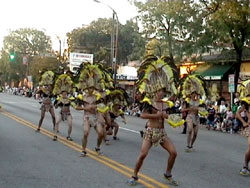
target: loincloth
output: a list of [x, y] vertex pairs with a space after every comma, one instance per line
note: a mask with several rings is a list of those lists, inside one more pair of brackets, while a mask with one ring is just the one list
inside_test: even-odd
[[68, 111], [64, 112], [62, 111], [60, 112], [62, 120], [63, 121], [67, 120], [68, 116], [70, 116], [72, 114]]
[[88, 121], [91, 128], [92, 127], [96, 127], [97, 123], [97, 119], [96, 115], [84, 115], [84, 121]]
[[156, 145], [163, 143], [164, 139], [167, 138], [167, 135], [164, 129], [165, 128], [152, 128], [148, 127], [146, 130], [145, 134], [144, 135], [144, 139], [151, 141], [154, 146], [158, 146]]
[[41, 110], [45, 110], [45, 112], [49, 112], [53, 107], [53, 105], [51, 104], [42, 104], [42, 105], [40, 109]]
[[198, 126], [200, 123], [200, 119], [198, 115], [192, 114], [188, 114], [186, 120], [187, 124], [190, 125], [188, 124], [193, 124], [193, 126]]

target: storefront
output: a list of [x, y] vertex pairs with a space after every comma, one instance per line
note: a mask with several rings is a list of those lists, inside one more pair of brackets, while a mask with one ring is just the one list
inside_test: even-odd
[[128, 94], [131, 98], [132, 101], [134, 101], [135, 94], [136, 90], [136, 82], [138, 78], [137, 77], [137, 69], [135, 67], [125, 66], [120, 66], [118, 70], [117, 71], [116, 79], [117, 79], [118, 86], [119, 86], [125, 89]]
[[242, 62], [240, 70], [240, 80], [243, 81], [249, 79], [250, 79], [250, 61], [246, 61], [248, 62]]

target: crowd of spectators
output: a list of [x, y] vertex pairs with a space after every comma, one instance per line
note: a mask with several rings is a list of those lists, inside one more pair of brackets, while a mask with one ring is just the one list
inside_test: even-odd
[[[243, 127], [240, 121], [236, 117], [236, 113], [240, 106], [240, 102], [238, 93], [236, 93], [234, 99], [232, 106], [229, 101], [222, 97], [218, 98], [217, 102], [213, 102], [209, 100], [204, 101], [201, 105], [202, 108], [206, 109], [208, 113], [207, 116], [200, 116], [200, 124], [205, 126], [209, 130], [219, 131], [227, 133], [231, 133], [231, 134], [240, 132]], [[31, 89], [26, 87], [14, 87], [12, 88], [8, 87], [4, 87], [5, 92], [16, 95], [27, 97], [33, 97], [38, 100], [40, 100], [40, 95], [35, 92], [40, 88]], [[181, 115], [184, 120], [187, 116], [187, 112], [182, 112], [182, 109], [188, 107], [188, 102], [184, 100], [176, 100], [172, 112], [181, 114]], [[139, 104], [135, 103], [129, 106], [126, 110], [125, 114], [131, 116], [140, 117], [141, 113], [141, 109]], [[240, 114], [243, 119], [247, 118], [245, 111]], [[184, 125], [183, 134], [187, 133], [186, 132], [186, 125]]]

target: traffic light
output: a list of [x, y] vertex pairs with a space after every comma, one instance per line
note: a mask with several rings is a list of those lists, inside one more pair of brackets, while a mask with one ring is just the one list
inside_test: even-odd
[[14, 51], [13, 51], [12, 52], [11, 51], [9, 55], [9, 59], [12, 63], [13, 62], [16, 60], [16, 55]]

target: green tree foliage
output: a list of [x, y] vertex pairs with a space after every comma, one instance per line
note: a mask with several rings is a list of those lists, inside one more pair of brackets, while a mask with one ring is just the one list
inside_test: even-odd
[[[51, 52], [51, 43], [50, 38], [44, 32], [35, 29], [27, 28], [21, 28], [21, 29], [10, 31], [9, 35], [4, 37], [3, 46], [1, 53], [0, 68], [3, 73], [4, 80], [9, 82], [13, 80], [17, 81], [25, 78], [28, 72], [29, 68], [25, 65], [23, 63], [23, 57], [24, 55], [28, 56], [29, 60], [29, 67], [32, 65], [32, 61], [33, 57], [46, 53]], [[9, 55], [14, 52], [15, 54], [15, 60], [10, 62]]]
[[201, 3], [204, 16], [204, 21], [206, 24], [207, 32], [211, 33], [212, 39], [211, 47], [221, 51], [226, 48], [233, 49], [237, 54], [236, 58], [235, 71], [235, 81], [237, 82], [238, 80], [242, 58], [242, 54], [244, 49], [248, 47], [249, 49], [250, 39], [250, 2], [247, 0], [200, 0], [200, 5]]
[[31, 75], [33, 75], [33, 79], [34, 85], [37, 85], [39, 81], [40, 77], [40, 73], [46, 71], [44, 70], [48, 70], [57, 71], [58, 70], [59, 64], [58, 59], [57, 61], [56, 57], [47, 57], [37, 56], [33, 58], [31, 62], [30, 71]]
[[51, 50], [51, 44], [50, 37], [46, 35], [43, 31], [40, 31], [36, 29], [26, 28], [20, 28], [22, 29], [15, 30], [10, 32], [8, 36], [4, 37], [4, 44], [3, 49], [7, 52], [8, 52], [13, 49], [18, 54], [26, 54], [31, 56], [38, 55], [44, 52], [50, 52]]
[[[94, 21], [88, 26], [84, 26], [81, 28], [74, 29], [69, 35], [72, 37], [72, 52], [79, 50], [85, 51], [85, 52], [94, 54], [94, 61], [97, 62], [106, 62], [104, 63], [110, 62], [110, 52], [112, 23], [112, 19], [107, 19], [99, 18], [98, 20]], [[130, 60], [134, 60], [140, 57], [144, 50], [145, 45], [145, 41], [142, 37], [139, 31], [137, 24], [129, 20], [125, 25], [119, 25], [118, 48], [118, 62], [126, 64]]]
[[158, 51], [158, 55], [166, 55], [170, 57], [174, 62], [174, 58], [177, 61], [181, 59], [185, 55], [190, 55], [197, 52], [199, 42], [202, 31], [202, 20], [201, 15], [194, 7], [197, 5], [190, 0], [182, 1], [184, 0], [167, 0], [163, 1], [153, 0], [149, 0], [144, 2], [134, 1], [139, 11], [139, 17], [142, 24], [144, 32], [148, 38], [155, 38], [159, 40]]
[[148, 39], [154, 39], [149, 41], [148, 47], [154, 46], [153, 52], [158, 56], [166, 56], [166, 59], [174, 71], [176, 81], [179, 82], [179, 75], [176, 63], [182, 60], [184, 56], [191, 56], [194, 54], [200, 54], [203, 50], [204, 46], [205, 45], [201, 43], [208, 43], [203, 40], [204, 32], [202, 14], [196, 7], [198, 5], [191, 0], [160, 0], [162, 1], [157, 0], [137, 1], [135, 0], [134, 3], [138, 9], [139, 15], [139, 19], [143, 27], [143, 31]]

